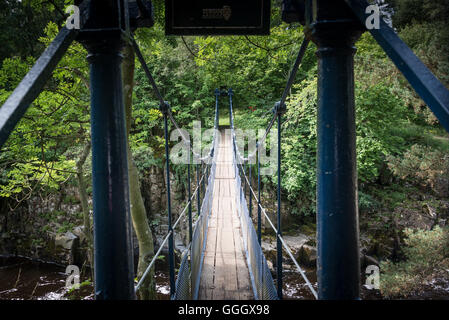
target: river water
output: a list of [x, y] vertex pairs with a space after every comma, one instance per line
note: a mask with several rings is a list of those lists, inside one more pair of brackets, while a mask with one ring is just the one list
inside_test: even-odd
[[[66, 288], [66, 281], [65, 266], [36, 260], [32, 260], [24, 257], [4, 257], [0, 256], [0, 300], [60, 300], [77, 299], [92, 300], [94, 297], [92, 284], [88, 284], [70, 294]], [[313, 296], [298, 272], [286, 271], [283, 278], [284, 299], [313, 299]], [[435, 280], [422, 295], [409, 297], [413, 299], [442, 299], [449, 300], [449, 282], [441, 280]], [[158, 269], [156, 265], [156, 274], [155, 276], [158, 299], [163, 300], [169, 299], [169, 279], [166, 271]], [[382, 299], [379, 290], [369, 290], [362, 287], [361, 298], [368, 300]], [[309, 279], [316, 289], [316, 278], [314, 269], [306, 270], [306, 274]], [[85, 277], [81, 276], [80, 282], [87, 280], [87, 276]], [[166, 266], [161, 264], [160, 269], [166, 269]]]
[[[64, 300], [73, 299], [94, 300], [93, 287], [91, 284], [83, 285], [80, 289], [70, 292], [66, 287], [67, 274], [65, 272], [66, 266], [31, 259], [24, 257], [10, 257], [0, 256], [0, 300]], [[163, 272], [157, 271], [155, 276], [158, 299], [169, 299], [169, 293], [168, 276]], [[80, 283], [88, 280], [88, 276], [81, 275]]]

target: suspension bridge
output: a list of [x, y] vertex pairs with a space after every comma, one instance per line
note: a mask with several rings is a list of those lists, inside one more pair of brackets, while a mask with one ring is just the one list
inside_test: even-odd
[[[168, 103], [163, 98], [131, 32], [139, 27], [152, 26], [152, 13], [148, 1], [138, 0], [133, 11], [126, 0], [80, 0], [81, 29], [63, 28], [8, 99], [0, 109], [0, 148], [5, 143], [12, 130], [41, 91], [61, 58], [74, 40], [80, 41], [89, 51], [91, 94], [91, 117], [95, 268], [95, 294], [97, 299], [134, 299], [164, 246], [168, 246], [170, 293], [171, 299], [282, 299], [283, 258], [291, 259], [314, 297], [320, 299], [360, 299], [360, 273], [358, 228], [353, 59], [357, 39], [365, 30], [367, 0], [332, 0], [286, 1], [284, 20], [297, 21], [305, 25], [305, 37], [281, 98], [274, 106], [272, 118], [262, 138], [258, 140], [256, 148], [245, 157], [237, 144], [233, 116], [233, 90], [228, 89], [230, 125], [226, 130], [218, 126], [220, 90], [216, 90], [215, 133], [209, 152], [204, 156], [194, 150], [188, 138], [180, 134], [189, 151], [187, 170], [188, 201], [174, 222], [171, 206], [168, 123], [180, 130]], [[168, 232], [143, 275], [135, 286], [132, 255], [126, 139], [121, 72], [121, 52], [124, 42], [132, 45], [157, 98], [164, 118], [167, 189]], [[282, 236], [281, 215], [281, 122], [285, 109], [285, 102], [306, 49], [311, 40], [317, 45], [318, 70], [317, 225], [318, 260], [317, 264], [318, 290], [310, 283]], [[380, 28], [368, 30], [436, 116], [444, 128], [449, 131], [449, 91], [398, 37], [392, 28], [380, 20]], [[275, 123], [278, 127], [277, 169], [277, 221], [273, 224], [261, 202], [260, 175], [260, 149]], [[262, 214], [276, 234], [277, 254], [274, 279], [262, 250], [261, 224]], [[174, 234], [182, 219], [188, 217], [189, 241], [176, 275], [174, 249]], [[252, 171], [257, 171], [257, 188], [252, 185]], [[257, 207], [257, 217], [251, 217], [253, 205]], [[252, 32], [240, 30], [239, 35]], [[192, 173], [193, 167], [196, 171], [196, 180]], [[130, 18], [131, 12], [140, 13]]]

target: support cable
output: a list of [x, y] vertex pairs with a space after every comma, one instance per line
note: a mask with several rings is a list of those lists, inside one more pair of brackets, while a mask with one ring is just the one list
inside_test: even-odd
[[[159, 249], [153, 257], [150, 263], [147, 267], [147, 268], [143, 274], [135, 288], [136, 292], [139, 289], [146, 277], [150, 270], [153, 266], [164, 246], [168, 240], [168, 239], [173, 231], [174, 230], [170, 231], [169, 231], [160, 246]], [[180, 220], [185, 214], [186, 211], [191, 204], [198, 192], [198, 186], [194, 191], [189, 200], [188, 203], [180, 214], [177, 220], [173, 225], [172, 229], [175, 229]], [[201, 181], [205, 178], [205, 174], [203, 172], [203, 174], [200, 181]], [[193, 228], [196, 224], [196, 221], [193, 226]]]
[[[296, 77], [297, 72], [307, 49], [310, 39], [304, 38], [299, 51], [296, 59], [288, 79], [287, 84], [283, 92], [281, 99], [278, 103], [282, 110], [285, 106], [285, 101], [288, 96], [292, 86]], [[255, 156], [257, 149], [261, 147], [264, 143], [271, 129], [277, 118], [277, 114], [272, 110], [275, 113], [272, 118], [263, 136], [259, 141], [259, 142], [256, 146], [256, 150], [246, 158], [242, 158], [245, 160], [248, 160]]]
[[[290, 248], [289, 247], [285, 242], [285, 241], [282, 236], [280, 237], [279, 238], [284, 248], [289, 255], [291, 259], [294, 263], [297, 268], [297, 269], [305, 281], [310, 290], [316, 299], [318, 298], [317, 294], [315, 290], [305, 274], [305, 273], [296, 260], [293, 255]], [[265, 208], [260, 204], [262, 203], [258, 203], [258, 207], [259, 209], [263, 214], [271, 227], [274, 231], [276, 234], [277, 232], [277, 228], [276, 228], [271, 220], [268, 215]], [[249, 187], [250, 193], [257, 201], [257, 195], [253, 188], [252, 189], [251, 184]], [[243, 174], [246, 181], [249, 181], [247, 175]], [[239, 170], [241, 170], [240, 167]]]

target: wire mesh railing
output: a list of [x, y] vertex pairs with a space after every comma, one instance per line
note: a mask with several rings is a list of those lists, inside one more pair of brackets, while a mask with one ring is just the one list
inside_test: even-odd
[[[236, 176], [238, 176], [237, 190], [240, 194], [239, 200], [240, 204], [239, 209], [243, 212], [242, 216], [247, 220], [242, 220], [242, 225], [248, 225], [252, 226], [251, 234], [254, 231], [254, 237], [257, 237], [255, 229], [251, 218], [248, 212], [246, 197], [241, 186], [240, 173], [242, 174], [249, 190], [249, 197], [253, 197], [257, 203], [258, 208], [274, 232], [278, 234], [278, 230], [269, 217], [266, 211], [251, 185], [251, 183], [246, 174], [242, 165], [247, 159], [243, 158], [240, 154], [239, 150], [237, 149], [235, 158]], [[317, 298], [317, 294], [315, 289], [307, 277], [303, 269], [302, 269], [292, 253], [291, 249], [287, 244], [282, 236], [278, 235], [277, 237], [281, 243], [284, 249], [294, 264], [296, 268], [304, 280], [307, 286], [315, 298]], [[260, 261], [254, 255], [250, 258], [255, 261]], [[264, 288], [267, 286], [262, 283], [260, 287]], [[268, 294], [271, 295], [272, 290], [268, 290]], [[249, 237], [244, 235], [244, 239]], [[257, 242], [260, 248], [259, 240]], [[260, 270], [261, 274], [264, 270]], [[270, 275], [272, 280], [271, 273]]]
[[[148, 265], [146, 269], [140, 278], [136, 286], [135, 285], [135, 290], [138, 291], [151, 270], [151, 268], [153, 268], [155, 263], [160, 256], [163, 249], [166, 245], [168, 241], [170, 236], [175, 232], [173, 231], [169, 231], [162, 241], [159, 247], [159, 248]], [[186, 205], [179, 215], [178, 219], [177, 219], [173, 225], [173, 229], [175, 229], [181, 220], [185, 215], [189, 206], [189, 205], [195, 197], [199, 189], [198, 186], [197, 186], [194, 192]], [[205, 176], [204, 172], [201, 179], [202, 182], [202, 178], [203, 180]]]
[[[300, 266], [293, 254], [290, 247], [287, 244], [281, 235], [279, 238], [281, 242], [284, 249], [290, 258], [293, 263], [294, 263], [297, 270], [303, 278], [306, 284], [314, 296], [317, 299], [317, 294], [312, 284], [307, 277], [304, 270]], [[277, 233], [277, 229], [274, 225], [269, 216], [266, 210], [261, 203], [257, 204], [265, 218], [274, 232]], [[257, 200], [257, 196], [254, 190], [251, 185], [250, 181], [244, 172], [243, 168], [240, 168], [240, 171], [244, 177], [245, 180], [248, 185], [250, 194], [249, 196]]]
[[[273, 109], [273, 116], [261, 139], [257, 142], [255, 151], [246, 158], [241, 155], [236, 140], [236, 135], [234, 129], [233, 106], [232, 101], [233, 91], [229, 90], [230, 104], [230, 123], [234, 154], [233, 161], [236, 172], [236, 191], [239, 195], [239, 210], [242, 221], [242, 225], [246, 227], [244, 233], [245, 247], [247, 251], [248, 262], [256, 289], [255, 294], [262, 299], [267, 298], [272, 298], [273, 293], [277, 293], [277, 298], [282, 299], [282, 290], [283, 286], [282, 281], [283, 276], [282, 267], [282, 259], [283, 247], [292, 260], [315, 298], [317, 298], [317, 293], [308, 279], [305, 273], [299, 265], [282, 236], [281, 229], [281, 120], [282, 114], [286, 111], [285, 102], [292, 86], [298, 69], [305, 54], [309, 40], [304, 38], [280, 101], [276, 103]], [[273, 224], [261, 204], [260, 183], [260, 150], [277, 119], [278, 127], [277, 144], [277, 229]], [[277, 274], [276, 280], [277, 284], [277, 290], [274, 289], [271, 273], [266, 274], [265, 269], [267, 264], [261, 248], [261, 214], [262, 212], [276, 234], [277, 246], [277, 264], [276, 268]], [[257, 153], [258, 183], [258, 196], [256, 196], [246, 175], [242, 164], [246, 162], [256, 155]], [[258, 215], [257, 222], [258, 230], [257, 234], [253, 226], [246, 201], [246, 184], [249, 188], [249, 193], [250, 201], [252, 196], [256, 199], [258, 207]], [[242, 187], [240, 176], [240, 170], [245, 180], [245, 191]], [[258, 269], [255, 269], [253, 263], [258, 263]], [[254, 243], [257, 235], [257, 245]], [[271, 285], [266, 282], [270, 280]], [[259, 256], [259, 249], [261, 253]]]
[[255, 299], [266, 300], [276, 300], [278, 297], [277, 293], [271, 273], [264, 255], [249, 213], [245, 195], [242, 188], [242, 185], [238, 167], [236, 154], [234, 152], [233, 157], [233, 168], [235, 172], [235, 184], [234, 182], [235, 194], [237, 195], [236, 202], [237, 210], [241, 222], [241, 226], [244, 248], [248, 266]]
[[[197, 221], [193, 234], [191, 249], [191, 269], [192, 297], [194, 300], [198, 299], [201, 275], [206, 245], [208, 224], [212, 208], [214, 186], [216, 167], [216, 159], [218, 152], [215, 152], [213, 156], [210, 170], [210, 174], [208, 178], [208, 183], [201, 208], [201, 213]], [[215, 150], [218, 150], [218, 134], [214, 140]]]
[[[141, 287], [161, 252], [163, 247], [168, 243], [169, 254], [170, 292], [171, 299], [197, 299], [206, 242], [208, 221], [212, 206], [212, 198], [214, 185], [216, 164], [216, 152], [220, 135], [215, 130], [210, 151], [204, 156], [197, 153], [193, 148], [189, 138], [184, 133], [174, 118], [169, 104], [164, 100], [135, 40], [131, 36], [131, 41], [137, 56], [160, 103], [160, 109], [164, 117], [164, 125], [167, 179], [166, 183], [167, 187], [168, 232], [161, 245], [140, 279], [135, 289], [137, 290]], [[168, 122], [169, 120], [178, 132], [189, 152], [188, 169], [188, 182], [189, 198], [187, 204], [173, 225], [172, 221], [170, 191], [170, 178], [168, 140]], [[176, 280], [174, 272], [175, 267], [174, 250], [174, 230], [184, 216], [188, 211], [189, 233], [189, 240], [188, 249], [184, 251]], [[195, 191], [190, 195], [191, 176], [190, 178], [191, 157], [200, 163], [196, 164], [197, 174], [197, 185]], [[196, 196], [198, 204], [197, 219], [193, 225], [192, 202]], [[218, 129], [218, 103], [215, 109], [215, 121], [214, 128]], [[200, 179], [200, 164], [202, 168], [202, 175]], [[204, 193], [201, 202], [202, 189]]]

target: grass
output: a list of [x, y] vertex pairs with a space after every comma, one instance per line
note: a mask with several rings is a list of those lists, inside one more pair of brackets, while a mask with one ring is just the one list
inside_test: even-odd
[[229, 126], [230, 124], [229, 113], [228, 111], [220, 110], [221, 112], [219, 114], [219, 126]]
[[405, 140], [407, 145], [415, 144], [415, 143], [428, 146], [439, 150], [443, 152], [449, 152], [449, 141], [448, 136], [444, 129], [438, 128], [425, 127], [409, 123], [405, 123], [402, 127], [392, 128], [391, 130], [393, 135], [400, 136]]

